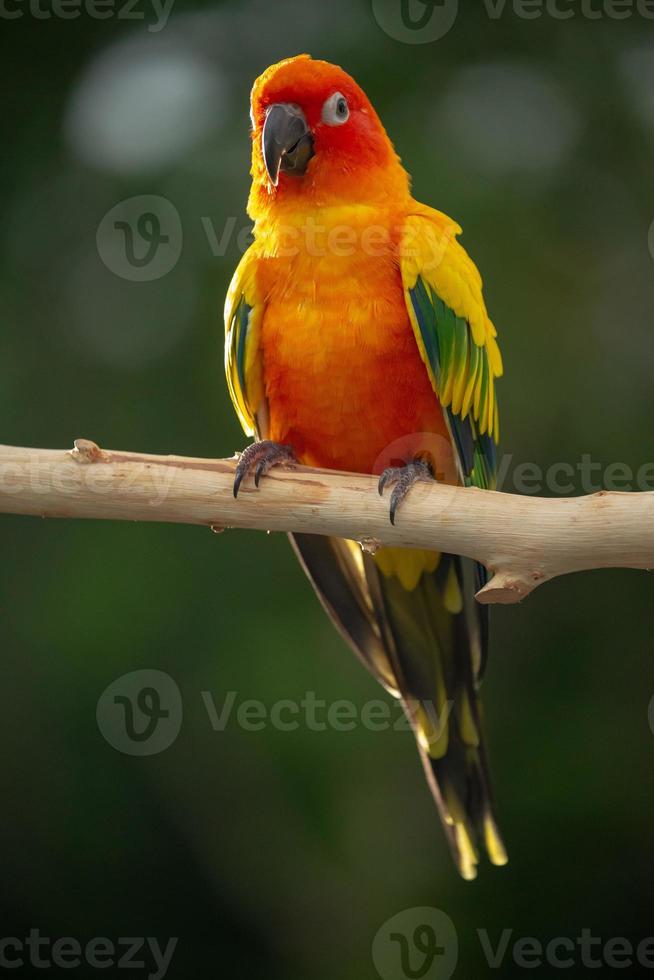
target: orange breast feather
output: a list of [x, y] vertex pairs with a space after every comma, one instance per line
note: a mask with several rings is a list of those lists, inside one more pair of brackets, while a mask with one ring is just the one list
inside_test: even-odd
[[[354, 254], [342, 254], [333, 246], [307, 248], [305, 240], [286, 255], [260, 259], [258, 274], [260, 293], [267, 298], [262, 327], [264, 382], [269, 405], [270, 439], [292, 445], [301, 461], [309, 465], [365, 472], [379, 471], [393, 460], [383, 453], [400, 439], [402, 447], [411, 446], [411, 435], [432, 432], [443, 437], [435, 442], [448, 454], [449, 438], [437, 399], [420, 356], [405, 306], [399, 271], [392, 241], [383, 255], [373, 254], [358, 241], [346, 248]], [[438, 461], [447, 471], [451, 468], [451, 459]]]

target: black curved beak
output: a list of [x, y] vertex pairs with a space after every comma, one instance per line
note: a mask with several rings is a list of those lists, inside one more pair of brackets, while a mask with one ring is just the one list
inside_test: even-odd
[[304, 174], [310, 159], [314, 155], [313, 138], [302, 111], [298, 106], [288, 103], [277, 103], [270, 106], [267, 112], [262, 135], [262, 149], [264, 162], [271, 182], [277, 187], [280, 172], [300, 176]]

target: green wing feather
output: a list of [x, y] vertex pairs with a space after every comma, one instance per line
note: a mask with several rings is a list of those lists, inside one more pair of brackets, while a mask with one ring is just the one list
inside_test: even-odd
[[406, 289], [407, 301], [415, 333], [435, 391], [443, 407], [457, 453], [462, 480], [465, 484], [493, 490], [496, 486], [497, 466], [496, 437], [499, 429], [497, 403], [494, 388], [494, 377], [487, 350], [474, 342], [468, 321], [447, 306], [435, 292], [432, 286], [419, 275], [414, 285]]

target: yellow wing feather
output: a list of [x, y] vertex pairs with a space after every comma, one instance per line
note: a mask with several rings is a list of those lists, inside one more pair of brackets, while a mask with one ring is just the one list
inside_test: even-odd
[[[498, 440], [498, 416], [494, 381], [503, 374], [502, 359], [496, 339], [497, 332], [487, 312], [482, 290], [482, 280], [477, 267], [457, 240], [461, 230], [459, 225], [442, 213], [417, 203], [403, 227], [400, 257], [401, 270], [409, 314], [420, 351], [441, 404], [463, 419], [471, 412], [481, 435], [486, 433]], [[446, 309], [446, 313], [467, 322], [468, 331], [452, 330], [452, 349], [439, 379], [433, 351], [428, 351], [424, 333], [410, 295], [420, 280], [424, 286], [426, 302], [435, 305], [440, 301]]]
[[226, 334], [225, 353], [225, 369], [230, 395], [243, 429], [249, 437], [262, 427], [260, 418], [265, 400], [262, 360], [260, 346], [260, 337], [264, 306], [259, 295], [256, 276], [258, 252], [252, 247], [243, 255], [230, 284], [226, 299], [224, 313]]

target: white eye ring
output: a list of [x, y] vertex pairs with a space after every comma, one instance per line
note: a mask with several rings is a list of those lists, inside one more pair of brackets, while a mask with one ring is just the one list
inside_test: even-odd
[[325, 102], [322, 109], [322, 121], [328, 125], [333, 126], [343, 125], [349, 119], [350, 111], [346, 98], [341, 93], [337, 91], [330, 96]]

